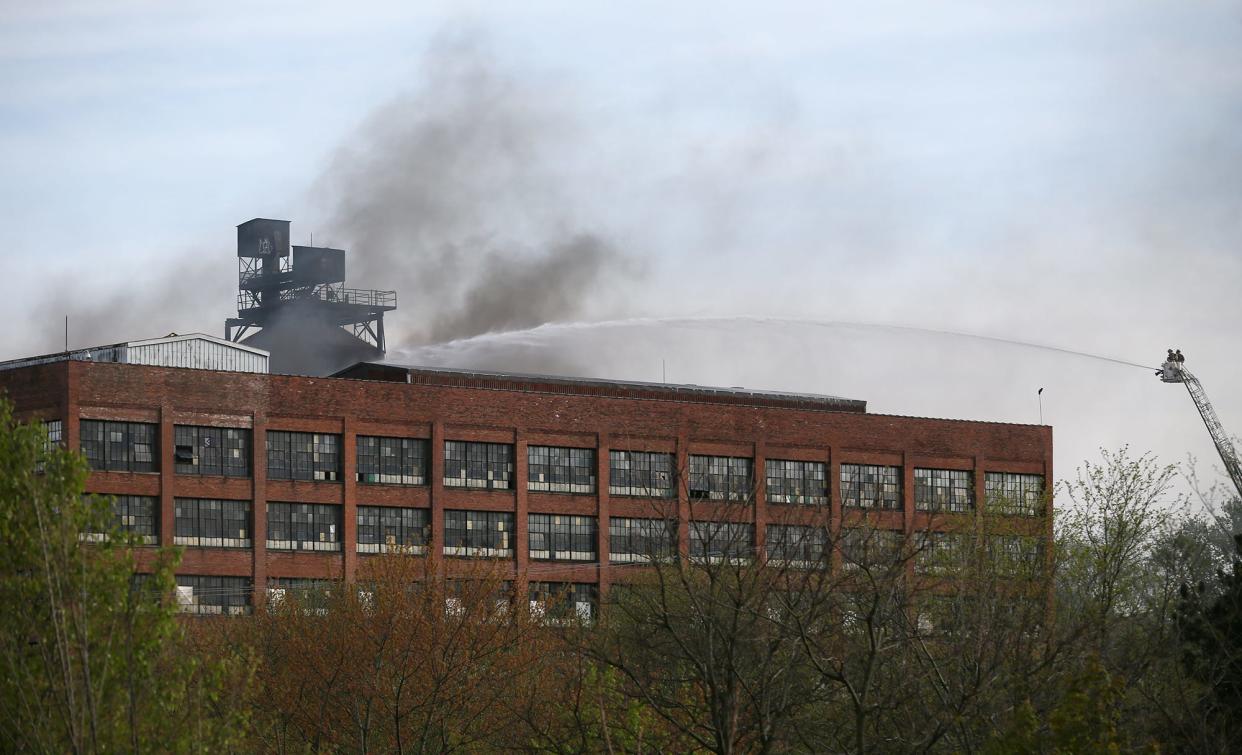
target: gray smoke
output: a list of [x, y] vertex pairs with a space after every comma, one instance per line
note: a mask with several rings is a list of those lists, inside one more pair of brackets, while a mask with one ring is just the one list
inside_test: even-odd
[[575, 206], [575, 190], [587, 189], [573, 176], [586, 147], [580, 122], [564, 103], [569, 98], [551, 82], [501, 72], [477, 35], [461, 34], [441, 38], [423, 59], [421, 81], [409, 92], [376, 111], [337, 154], [316, 188], [320, 201], [330, 208], [330, 243], [349, 249], [352, 284], [397, 289], [400, 305], [390, 329], [415, 342], [435, 342], [581, 316], [602, 293], [601, 281], [636, 275], [638, 268], [609, 241], [606, 230], [583, 223]]
[[69, 316], [69, 347], [80, 348], [163, 336], [172, 333], [204, 332], [222, 337], [224, 318], [235, 315], [236, 269], [232, 249], [224, 248], [208, 252], [187, 250], [172, 258], [166, 271], [155, 273], [143, 269], [125, 270], [123, 278], [102, 280], [96, 276], [66, 273], [47, 281], [46, 288], [30, 317], [32, 333], [28, 334], [31, 344], [12, 357], [60, 350], [64, 344], [64, 317]]

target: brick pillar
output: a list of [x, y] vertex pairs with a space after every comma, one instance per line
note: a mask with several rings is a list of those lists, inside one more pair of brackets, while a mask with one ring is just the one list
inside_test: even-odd
[[527, 572], [529, 565], [528, 524], [528, 445], [523, 429], [517, 428], [515, 432], [514, 455], [514, 508], [515, 516], [514, 539], [515, 565], [514, 594], [521, 600], [525, 600], [528, 593], [528, 581]]
[[172, 407], [167, 404], [162, 404], [159, 411], [158, 446], [158, 468], [160, 475], [159, 514], [158, 518], [159, 540], [160, 546], [173, 546], [175, 515], [173, 485], [175, 473], [175, 442], [174, 425], [172, 419]]
[[[914, 484], [914, 468], [910, 461], [910, 455], [907, 451], [902, 453], [902, 491], [903, 513], [903, 530], [906, 540], [904, 544], [906, 554], [910, 553], [913, 541], [915, 505]], [[905, 564], [905, 575], [909, 580], [914, 578], [914, 557]]]
[[432, 423], [430, 446], [429, 492], [431, 535], [427, 548], [428, 558], [428, 578], [437, 571], [442, 561], [445, 541], [444, 504], [445, 439], [443, 422], [438, 420]]
[[760, 561], [766, 561], [766, 525], [768, 521], [766, 499], [766, 443], [761, 440], [754, 444], [752, 467], [753, 485], [753, 515], [755, 558]]
[[266, 470], [267, 463], [266, 444], [266, 418], [264, 413], [258, 412], [253, 414], [251, 440], [252, 508], [252, 520], [253, 564], [252, 568], [253, 594], [253, 604], [256, 609], [265, 603], [266, 591]]
[[842, 557], [840, 543], [843, 536], [842, 521], [842, 514], [841, 463], [838, 455], [833, 447], [829, 446], [826, 462], [829, 512], [829, 531], [830, 543], [833, 548], [831, 560], [833, 573], [840, 572], [842, 565]]
[[609, 488], [610, 478], [610, 440], [607, 433], [599, 433], [597, 440], [596, 469], [597, 499], [597, 553], [598, 597], [602, 604], [607, 595], [611, 579], [611, 573], [608, 567], [610, 558], [609, 522], [610, 498]]
[[983, 539], [985, 535], [986, 495], [985, 483], [986, 477], [982, 457], [977, 455], [973, 459], [973, 491], [975, 503], [974, 512], [975, 543], [976, 549], [986, 545]]
[[689, 528], [690, 512], [689, 489], [689, 458], [688, 449], [689, 443], [687, 431], [683, 427], [678, 430], [675, 453], [675, 466], [677, 477], [677, 538], [679, 558], [687, 559], [689, 555]]
[[355, 580], [357, 557], [356, 462], [356, 434], [353, 417], [347, 416], [342, 419], [342, 467], [341, 471], [343, 487], [341, 541], [343, 557], [343, 578], [346, 583], [351, 583]]
[[70, 361], [65, 363], [66, 375], [66, 387], [65, 406], [63, 414], [64, 441], [66, 449], [77, 452], [81, 451], [80, 438], [80, 412], [78, 396], [79, 390], [78, 369], [75, 362]]

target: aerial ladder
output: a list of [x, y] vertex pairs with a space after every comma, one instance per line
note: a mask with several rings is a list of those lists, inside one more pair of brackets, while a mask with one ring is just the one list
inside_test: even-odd
[[1156, 374], [1165, 383], [1184, 383], [1214, 442], [1217, 450], [1239, 496], [1242, 496], [1242, 467], [1234, 448], [1211, 404], [1199, 380], [1185, 368], [1183, 358], [1179, 349], [1175, 355], [1171, 350], [1167, 359]]

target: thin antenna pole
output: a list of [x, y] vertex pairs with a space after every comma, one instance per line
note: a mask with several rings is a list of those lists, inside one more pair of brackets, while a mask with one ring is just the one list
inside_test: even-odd
[[667, 383], [666, 366], [665, 360], [662, 358], [662, 383]]
[[1037, 390], [1037, 395], [1039, 403], [1039, 412], [1040, 424], [1043, 425], [1042, 408], [1042, 393], [1045, 388], [1042, 387]]
[[69, 349], [69, 317], [66, 313], [64, 320], [64, 349], [67, 353]]

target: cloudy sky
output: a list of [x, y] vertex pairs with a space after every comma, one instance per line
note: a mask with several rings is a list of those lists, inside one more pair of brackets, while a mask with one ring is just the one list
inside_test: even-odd
[[1044, 420], [1056, 428], [1058, 477], [1103, 446], [1151, 450], [1170, 463], [1195, 454], [1207, 476], [1220, 464], [1186, 394], [1140, 368], [1044, 350], [906, 329], [916, 327], [1033, 342], [1154, 366], [1169, 345], [1187, 352], [1227, 427], [1242, 433], [1242, 342], [1242, 6], [1221, 2], [895, 3], [642, 4], [522, 3], [503, 10], [467, 3], [314, 3], [0, 2], [0, 242], [8, 286], [0, 359], [57, 350], [67, 312], [74, 346], [195, 330], [219, 334], [235, 300], [235, 224], [256, 216], [292, 219], [295, 242], [348, 248], [351, 285], [397, 289], [400, 307], [388, 324], [393, 357], [424, 363], [819, 392], [867, 399], [875, 412], [1037, 423], [1042, 386]]

